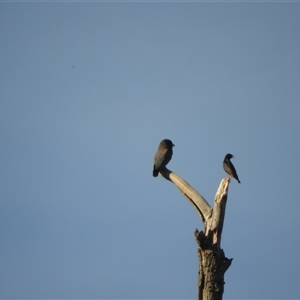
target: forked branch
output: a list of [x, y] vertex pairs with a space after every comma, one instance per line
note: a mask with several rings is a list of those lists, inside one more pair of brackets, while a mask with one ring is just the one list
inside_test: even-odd
[[221, 248], [221, 238], [224, 222], [227, 199], [228, 190], [230, 179], [226, 178], [222, 179], [219, 187], [215, 196], [214, 204], [214, 208], [212, 209], [205, 199], [183, 179], [179, 176], [166, 168], [160, 169], [160, 174], [166, 179], [175, 184], [183, 195], [187, 198], [199, 215], [204, 225], [204, 231], [199, 231], [195, 228], [195, 238], [199, 246], [198, 251], [199, 264], [198, 289], [198, 300], [211, 300], [222, 299], [224, 288], [224, 274], [231, 264], [232, 260], [225, 257], [224, 251]]

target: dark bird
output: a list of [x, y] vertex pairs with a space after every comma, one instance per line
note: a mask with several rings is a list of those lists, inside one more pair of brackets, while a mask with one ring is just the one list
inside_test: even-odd
[[230, 177], [232, 177], [236, 179], [239, 183], [241, 183], [239, 179], [236, 171], [235, 168], [230, 160], [230, 159], [234, 157], [232, 154], [227, 154], [224, 159], [223, 163], [223, 167], [226, 173], [230, 175]]
[[167, 139], [165, 139], [160, 142], [157, 152], [155, 153], [154, 160], [153, 176], [156, 177], [158, 176], [159, 171], [165, 167], [168, 164], [172, 157], [173, 151], [172, 149], [174, 145], [171, 140]]

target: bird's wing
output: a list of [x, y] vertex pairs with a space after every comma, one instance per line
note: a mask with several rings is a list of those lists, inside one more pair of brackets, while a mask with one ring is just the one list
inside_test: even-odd
[[167, 149], [163, 149], [165, 150], [161, 150], [156, 153], [154, 159], [154, 165], [156, 169], [159, 169], [164, 163], [167, 151], [169, 150]]

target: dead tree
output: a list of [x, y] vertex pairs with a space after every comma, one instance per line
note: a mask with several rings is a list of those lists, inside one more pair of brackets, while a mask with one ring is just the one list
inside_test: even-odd
[[230, 180], [227, 178], [222, 179], [214, 200], [214, 206], [212, 209], [204, 198], [184, 180], [182, 178], [166, 168], [165, 168], [159, 172], [163, 177], [176, 185], [180, 191], [192, 205], [199, 215], [204, 225], [204, 230], [199, 232], [196, 228], [194, 232], [196, 241], [198, 245], [198, 258], [199, 262], [198, 279], [198, 300], [217, 300], [222, 299], [224, 288], [224, 275], [226, 271], [231, 265], [232, 259], [226, 258], [224, 252], [221, 248], [221, 238], [225, 214], [228, 189]]

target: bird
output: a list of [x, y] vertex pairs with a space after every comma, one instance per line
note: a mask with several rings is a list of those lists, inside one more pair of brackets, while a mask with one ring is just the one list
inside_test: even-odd
[[235, 179], [239, 182], [237, 183], [241, 183], [239, 179], [236, 171], [235, 168], [230, 160], [230, 159], [234, 157], [232, 154], [226, 154], [226, 155], [223, 162], [223, 167], [226, 173], [230, 175], [230, 177], [236, 178]]
[[172, 157], [173, 151], [172, 149], [174, 145], [172, 141], [168, 139], [165, 139], [160, 142], [157, 152], [155, 154], [154, 159], [153, 176], [156, 177], [158, 176], [159, 171], [165, 167], [168, 164]]

